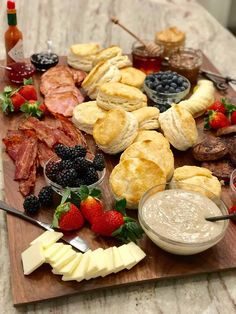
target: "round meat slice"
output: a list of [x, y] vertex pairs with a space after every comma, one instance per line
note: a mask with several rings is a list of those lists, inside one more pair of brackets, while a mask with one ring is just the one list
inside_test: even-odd
[[211, 138], [207, 138], [198, 144], [194, 146], [192, 150], [194, 158], [197, 160], [202, 161], [212, 161], [217, 160], [223, 157], [227, 154], [228, 154], [228, 149], [225, 143], [220, 138], [216, 138], [212, 137]]
[[204, 162], [200, 165], [203, 167], [208, 169], [213, 173], [211, 174], [215, 176], [220, 180], [222, 180], [226, 182], [226, 183], [229, 182], [231, 174], [234, 169], [234, 167], [230, 161], [228, 160], [219, 160], [217, 161], [212, 161]]
[[47, 108], [50, 112], [54, 114], [57, 113], [62, 115], [66, 117], [68, 117], [72, 116], [74, 107], [80, 103], [82, 103], [84, 99], [83, 95], [80, 92], [76, 87], [72, 87], [68, 86], [66, 87], [61, 87], [56, 89], [50, 94], [46, 95], [45, 100], [45, 104]]
[[87, 73], [81, 70], [70, 68], [67, 69], [71, 72], [71, 73], [73, 77], [74, 83], [77, 84], [75, 85], [79, 87], [80, 86], [87, 75]]

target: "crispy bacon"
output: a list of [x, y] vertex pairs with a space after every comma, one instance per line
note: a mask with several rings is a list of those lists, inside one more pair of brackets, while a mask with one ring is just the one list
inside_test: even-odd
[[30, 170], [30, 174], [28, 178], [29, 179], [24, 180], [20, 180], [19, 183], [19, 190], [23, 196], [27, 196], [33, 189], [35, 185], [36, 179], [36, 174], [37, 170], [36, 161], [35, 162]]
[[3, 138], [3, 143], [4, 143], [6, 147], [6, 151], [13, 161], [17, 160], [16, 159], [18, 150], [22, 143], [25, 138], [24, 132], [23, 132], [19, 130], [8, 130], [7, 134], [5, 138]]
[[75, 127], [71, 121], [61, 115], [58, 114], [54, 116], [61, 122], [61, 127], [64, 132], [74, 141], [74, 145], [81, 145], [86, 148], [87, 148], [87, 143], [82, 133], [77, 129]]
[[38, 145], [38, 153], [39, 165], [40, 163], [41, 167], [44, 167], [45, 163], [51, 158], [55, 156], [57, 156], [56, 155], [53, 150], [48, 147], [45, 143], [41, 142], [39, 142]]
[[16, 165], [15, 172], [15, 180], [28, 179], [30, 175], [30, 171], [33, 165], [36, 161], [37, 153], [37, 138], [33, 137], [29, 137], [31, 138], [25, 138], [23, 142], [21, 144], [18, 150], [16, 159], [15, 160], [15, 167]]

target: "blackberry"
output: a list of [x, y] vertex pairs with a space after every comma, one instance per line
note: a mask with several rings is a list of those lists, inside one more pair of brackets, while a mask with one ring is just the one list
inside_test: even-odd
[[61, 169], [60, 163], [51, 161], [46, 165], [46, 167], [45, 171], [47, 176], [50, 180], [54, 181]]
[[104, 157], [103, 155], [98, 153], [99, 154], [96, 154], [93, 160], [93, 167], [96, 169], [94, 170], [102, 171], [105, 167], [105, 162]]
[[92, 162], [82, 157], [77, 157], [74, 161], [74, 167], [78, 172], [80, 174], [84, 173], [88, 168], [92, 166]]
[[26, 213], [29, 214], [36, 214], [40, 208], [40, 204], [39, 200], [36, 196], [32, 195], [30, 195], [26, 197], [24, 201], [23, 206], [25, 210]]
[[77, 156], [75, 157], [85, 157], [87, 152], [85, 147], [84, 147], [80, 145], [76, 145], [74, 148], [74, 152], [75, 151]]
[[77, 175], [77, 173], [75, 169], [65, 169], [57, 176], [56, 183], [57, 183], [63, 187], [69, 187], [73, 186], [74, 180], [76, 179]]
[[53, 188], [52, 190], [51, 186], [46, 186], [42, 188], [39, 193], [38, 196], [39, 201], [41, 206], [48, 206], [52, 205], [53, 201]]
[[58, 157], [59, 157], [64, 160], [71, 159], [71, 148], [61, 144], [57, 144], [55, 147], [55, 151]]
[[74, 187], [78, 187], [82, 185], [85, 185], [85, 182], [83, 178], [79, 177], [75, 179], [73, 185]]
[[96, 182], [99, 178], [97, 172], [93, 167], [89, 167], [86, 171], [84, 175], [84, 180], [86, 185], [90, 185]]
[[74, 164], [73, 161], [69, 160], [62, 160], [61, 159], [60, 164], [62, 170], [66, 169], [70, 169], [74, 168]]

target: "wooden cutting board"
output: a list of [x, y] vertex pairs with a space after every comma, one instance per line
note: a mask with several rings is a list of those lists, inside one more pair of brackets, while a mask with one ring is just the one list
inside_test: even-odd
[[[44, 265], [29, 276], [24, 276], [21, 263], [21, 252], [26, 249], [31, 241], [43, 232], [40, 228], [13, 216], [7, 215], [7, 221], [11, 270], [10, 274], [14, 305], [35, 302], [68, 295], [90, 291], [103, 288], [109, 288], [168, 278], [187, 276], [191, 275], [231, 269], [236, 267], [236, 225], [230, 223], [228, 230], [224, 239], [214, 247], [200, 254], [192, 256], [178, 256], [167, 253], [160, 249], [145, 236], [140, 242], [141, 248], [145, 251], [147, 255], [145, 259], [131, 270], [122, 272], [105, 277], [81, 282], [63, 282], [60, 276], [52, 275], [49, 265]], [[6, 202], [18, 209], [23, 211], [23, 198], [18, 191], [18, 183], [13, 180], [14, 170], [14, 165], [8, 156], [4, 151], [3, 156], [3, 163], [5, 186], [5, 198]], [[112, 240], [106, 240], [100, 237], [96, 237], [87, 227], [77, 233], [87, 240], [92, 249], [99, 247], [106, 247], [120, 244]], [[109, 174], [114, 166], [118, 161], [118, 157], [106, 156], [107, 175], [103, 187], [103, 195], [108, 207], [112, 204], [113, 200], [109, 189], [108, 182]], [[19, 121], [22, 117], [18, 115], [13, 115], [6, 117], [0, 114], [1, 125], [0, 134], [2, 139], [8, 129], [16, 129]], [[196, 164], [189, 151], [185, 152], [175, 152], [175, 167]], [[43, 209], [38, 216], [39, 219], [46, 222], [50, 222], [53, 214], [53, 210], [47, 210]], [[228, 206], [232, 205], [229, 187], [223, 187], [223, 198]], [[204, 57], [204, 69], [215, 72], [217, 71], [206, 57]], [[36, 194], [41, 186], [45, 184], [43, 176], [37, 178]], [[0, 82], [0, 91], [9, 83], [5, 77], [1, 77]], [[230, 88], [227, 92], [226, 96], [236, 97], [236, 93]], [[37, 87], [39, 83], [40, 75], [38, 74], [33, 78]], [[94, 149], [95, 145], [91, 137], [87, 137], [90, 146]], [[199, 133], [202, 133], [202, 121], [198, 120]], [[60, 62], [65, 64], [65, 58], [62, 58]]]

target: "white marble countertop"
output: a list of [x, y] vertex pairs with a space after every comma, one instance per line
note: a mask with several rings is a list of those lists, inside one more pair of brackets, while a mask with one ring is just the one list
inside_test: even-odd
[[[109, 16], [116, 16], [133, 31], [145, 38], [153, 38], [155, 32], [168, 26], [177, 26], [187, 33], [187, 46], [201, 48], [219, 70], [226, 75], [236, 76], [236, 39], [226, 30], [204, 9], [194, 1], [188, 0], [71, 0], [64, 1], [56, 0], [36, 0], [32, 1], [24, 0], [17, 0], [18, 14], [18, 24], [24, 36], [24, 47], [26, 56], [46, 49], [46, 42], [49, 38], [53, 40], [55, 52], [61, 55], [66, 54], [71, 43], [97, 41], [105, 47], [111, 44], [119, 44], [125, 52], [129, 52], [133, 39], [117, 27], [109, 23]], [[4, 214], [0, 212], [0, 313], [31, 313], [44, 314], [55, 313], [59, 314], [72, 313], [111, 313], [115, 314], [127, 312], [132, 313], [197, 314], [236, 313], [236, 270], [173, 280], [165, 280], [160, 282], [145, 284], [124, 288], [107, 290], [81, 295], [76, 295], [36, 304], [14, 308], [12, 304], [6, 223]], [[6, 25], [6, 16], [3, 8], [0, 12], [1, 25], [0, 32], [2, 38]], [[4, 41], [0, 41], [0, 60], [5, 57]], [[4, 8], [6, 0], [0, 0], [0, 7]], [[3, 183], [0, 179], [2, 190], [0, 197], [3, 197]]]

